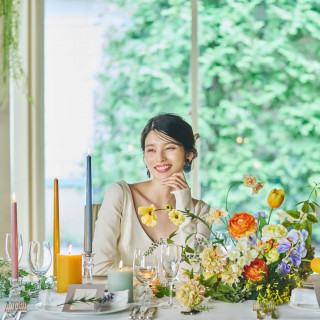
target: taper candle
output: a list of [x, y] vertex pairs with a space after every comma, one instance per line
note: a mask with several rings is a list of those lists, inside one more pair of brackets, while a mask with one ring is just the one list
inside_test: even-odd
[[17, 221], [17, 203], [15, 197], [15, 193], [12, 194], [11, 213], [11, 267], [12, 273], [11, 278], [12, 276], [12, 282], [14, 283], [18, 282], [19, 275], [18, 264], [18, 242]]
[[54, 206], [53, 227], [53, 274], [56, 279], [57, 275], [57, 256], [60, 252], [60, 244], [59, 223], [59, 197], [58, 180], [56, 177], [54, 180]]
[[85, 237], [85, 253], [89, 254], [92, 253], [92, 182], [91, 161], [91, 157], [90, 152], [89, 150], [87, 157], [87, 171], [86, 192], [86, 216]]

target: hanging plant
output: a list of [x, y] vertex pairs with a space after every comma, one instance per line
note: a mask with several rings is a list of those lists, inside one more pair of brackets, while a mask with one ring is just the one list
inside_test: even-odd
[[19, 32], [20, 16], [21, 0], [0, 0], [0, 21], [1, 25], [0, 30], [2, 30], [1, 37], [2, 46], [0, 50], [0, 55], [2, 58], [2, 65], [0, 70], [0, 74], [2, 82], [3, 88], [2, 92], [2, 96], [0, 100], [0, 106], [1, 106], [7, 92], [6, 87], [8, 83], [8, 78], [10, 71], [14, 80], [18, 80], [20, 82], [25, 80], [25, 75], [22, 66], [21, 57], [19, 54]]

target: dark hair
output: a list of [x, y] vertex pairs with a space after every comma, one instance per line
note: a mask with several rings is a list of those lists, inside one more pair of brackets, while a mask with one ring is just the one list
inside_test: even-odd
[[188, 123], [179, 116], [175, 114], [169, 113], [160, 114], [150, 119], [145, 127], [142, 132], [141, 137], [141, 147], [144, 152], [145, 150], [145, 141], [148, 134], [154, 129], [163, 139], [163, 135], [167, 136], [173, 139], [183, 146], [186, 153], [193, 152], [194, 154], [193, 159], [197, 157], [198, 152], [195, 146], [195, 140], [192, 128]]

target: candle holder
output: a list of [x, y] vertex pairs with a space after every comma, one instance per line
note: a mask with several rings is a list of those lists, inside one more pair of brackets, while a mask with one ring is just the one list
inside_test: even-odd
[[11, 285], [8, 302], [13, 303], [19, 302], [23, 302], [23, 297], [20, 296], [20, 292], [21, 292], [23, 288], [22, 283], [22, 279], [20, 278], [17, 279], [9, 278]]
[[94, 265], [93, 262], [94, 252], [90, 252], [92, 253], [83, 253], [83, 265], [85, 277], [85, 283], [89, 284], [93, 282], [92, 270]]

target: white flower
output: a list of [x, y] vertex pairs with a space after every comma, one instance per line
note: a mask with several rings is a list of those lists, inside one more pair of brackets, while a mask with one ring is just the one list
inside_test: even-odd
[[252, 249], [248, 251], [250, 258], [253, 260], [257, 258], [259, 254], [259, 251], [255, 249]]
[[247, 237], [243, 237], [240, 239], [239, 240], [237, 244], [237, 247], [242, 251], [246, 251], [250, 249], [250, 243]]
[[251, 261], [246, 258], [248, 257], [242, 256], [238, 259], [237, 264], [241, 267], [243, 267], [251, 263]]
[[211, 208], [210, 212], [206, 215], [206, 221], [210, 224], [215, 223], [213, 224], [220, 225], [221, 223], [221, 218], [227, 217], [229, 213], [223, 208], [220, 209], [216, 207], [212, 208]]
[[231, 261], [234, 261], [238, 259], [239, 257], [240, 259], [240, 252], [238, 248], [235, 248], [228, 251], [228, 256]]
[[262, 232], [262, 241], [264, 241], [266, 242], [272, 239], [273, 239], [279, 242], [281, 240], [286, 239], [287, 234], [287, 230], [284, 226], [280, 224], [276, 225], [275, 224], [271, 224], [263, 227]]

